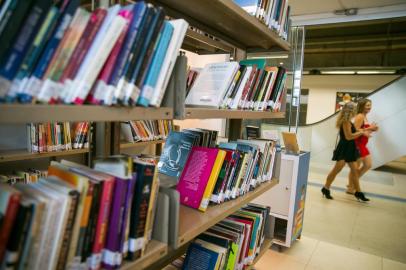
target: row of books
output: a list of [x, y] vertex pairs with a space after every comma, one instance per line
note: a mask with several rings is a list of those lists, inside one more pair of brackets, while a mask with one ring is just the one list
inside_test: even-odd
[[238, 62], [228, 62], [207, 64], [197, 78], [192, 87], [186, 99], [185, 104], [192, 106], [206, 106], [225, 109], [239, 109], [261, 111], [280, 111], [282, 104], [284, 95], [286, 95], [286, 85], [287, 73], [285, 68], [281, 67], [268, 66], [265, 59], [251, 59]]
[[290, 15], [291, 9], [288, 0], [235, 0], [233, 1], [251, 15], [257, 18], [271, 29], [277, 32], [279, 36], [286, 40], [288, 39], [290, 25], [291, 25]]
[[12, 184], [20, 183], [24, 183], [26, 184], [31, 183], [35, 183], [41, 178], [47, 177], [47, 171], [45, 171], [34, 169], [27, 169], [29, 170], [19, 171], [15, 171], [9, 174], [0, 174], [0, 183], [14, 185]]
[[185, 255], [171, 263], [171, 267], [164, 269], [202, 269], [219, 270], [226, 269], [235, 270], [244, 269], [248, 266], [253, 264], [255, 258], [259, 253], [266, 237], [269, 237], [266, 232], [269, 226], [269, 216], [270, 208], [268, 207], [256, 204], [248, 204], [215, 225], [197, 237], [189, 246]]
[[122, 141], [134, 143], [136, 142], [143, 141], [162, 140], [166, 138], [171, 130], [173, 130], [173, 122], [169, 120], [142, 120], [138, 121], [129, 121], [120, 123], [121, 127]]
[[55, 123], [33, 123], [27, 124], [27, 136], [28, 134], [27, 143], [28, 143], [27, 148], [28, 152], [39, 153], [78, 149], [89, 148], [89, 130], [90, 126], [89, 122], [79, 122], [72, 126], [71, 126], [70, 122], [57, 122]]
[[189, 68], [187, 72], [187, 78], [186, 93], [186, 97], [189, 93], [189, 92], [196, 80], [196, 79], [201, 71], [201, 69], [193, 68]]
[[161, 103], [179, 50], [189, 24], [183, 19], [166, 21], [163, 9], [141, 1], [125, 6], [115, 5], [107, 9], [99, 8], [90, 13], [79, 6], [80, 0], [55, 1], [51, 0], [6, 1], [0, 10], [0, 41], [2, 45], [0, 52], [0, 100], [11, 102], [17, 100], [23, 103], [30, 102], [80, 104], [85, 103], [110, 105], [115, 104], [149, 106], [159, 107]]
[[9, 269], [101, 269], [117, 269], [122, 263], [124, 258], [134, 260], [142, 256], [148, 242], [151, 238], [156, 196], [158, 187], [156, 165], [127, 157], [114, 157], [95, 161], [94, 169], [67, 161], [57, 162], [53, 161], [48, 169], [47, 176], [29, 184], [17, 183], [13, 185], [0, 184], [0, 200], [6, 204], [0, 208], [0, 261]]
[[[254, 140], [241, 140], [225, 143], [220, 143], [218, 147], [211, 141], [214, 137], [210, 131], [196, 129], [194, 130], [185, 130], [181, 132], [171, 132], [168, 137], [158, 164], [159, 172], [177, 179], [176, 188], [180, 194], [180, 203], [204, 212], [210, 203], [217, 204], [242, 196], [262, 183], [272, 179], [273, 171], [276, 153], [276, 145], [274, 141], [258, 139]], [[206, 132], [206, 140], [202, 137]]]

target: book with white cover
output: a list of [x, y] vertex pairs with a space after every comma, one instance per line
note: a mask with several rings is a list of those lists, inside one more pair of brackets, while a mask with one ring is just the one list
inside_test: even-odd
[[160, 106], [165, 93], [166, 88], [169, 82], [177, 57], [188, 27], [188, 24], [184, 19], [170, 20], [169, 22], [173, 27], [173, 31], [171, 39], [164, 59], [161, 68], [160, 74], [157, 80], [156, 84], [154, 88], [153, 95], [150, 101], [150, 106], [158, 107]]
[[217, 108], [221, 105], [223, 97], [229, 86], [232, 82], [235, 74], [238, 70], [239, 66], [238, 62], [222, 62], [220, 63], [214, 63], [206, 65], [194, 84], [187, 97], [185, 103], [186, 105], [197, 106], [202, 106], [213, 107]]
[[73, 81], [67, 80], [65, 81], [64, 90], [61, 96], [61, 99], [68, 103], [74, 102], [79, 103], [85, 99], [92, 86], [115, 44], [124, 28], [126, 23], [126, 19], [118, 14], [120, 10], [120, 5], [116, 5], [108, 9], [108, 13], [96, 35], [96, 36], [79, 69]]
[[238, 109], [238, 105], [240, 101], [243, 91], [247, 83], [252, 71], [252, 67], [251, 66], [247, 66], [246, 69], [246, 71], [236, 94], [234, 98], [229, 105], [229, 108], [232, 109]]

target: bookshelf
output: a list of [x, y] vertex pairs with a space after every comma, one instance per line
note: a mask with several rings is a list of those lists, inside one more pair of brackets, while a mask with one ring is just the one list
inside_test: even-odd
[[262, 184], [254, 190], [236, 199], [218, 205], [210, 206], [204, 213], [188, 207], [181, 205], [179, 211], [179, 232], [178, 245], [180, 246], [194, 239], [198, 235], [214, 225], [239, 209], [243, 206], [273, 187], [278, 183], [277, 179], [271, 179], [273, 180]]
[[27, 150], [23, 149], [21, 150], [15, 150], [1, 151], [0, 154], [0, 163], [14, 161], [27, 160], [43, 158], [72, 155], [89, 153], [89, 149], [76, 149], [60, 151], [53, 152], [35, 153], [28, 152]]
[[155, 2], [164, 7], [167, 13], [172, 16], [186, 19], [191, 25], [195, 26], [204, 31], [209, 33], [238, 47], [245, 50], [252, 48], [267, 49], [265, 50], [275, 49], [279, 51], [286, 51], [290, 50], [290, 44], [286, 41], [280, 38], [276, 33], [272, 31], [264, 24], [259, 21], [255, 17], [251, 16], [231, 0], [191, 0], [187, 1], [181, 0], [155, 0]]
[[120, 148], [121, 150], [126, 149], [139, 147], [143, 147], [152, 145], [161, 144], [165, 143], [165, 140], [152, 140], [150, 141], [143, 141], [131, 143], [132, 142], [121, 142], [120, 144]]
[[285, 112], [272, 112], [240, 110], [215, 109], [203, 108], [196, 108], [187, 107], [185, 110], [185, 119], [211, 119], [216, 118], [239, 119], [252, 119], [281, 118], [285, 118]]
[[156, 108], [132, 107], [113, 107], [90, 105], [34, 105], [12, 104], [2, 104], [0, 107], [0, 124], [15, 123], [26, 123], [66, 121], [76, 122], [83, 121], [105, 122], [114, 121], [126, 121], [130, 119], [144, 120], [167, 119], [173, 119], [173, 109], [168, 107]]

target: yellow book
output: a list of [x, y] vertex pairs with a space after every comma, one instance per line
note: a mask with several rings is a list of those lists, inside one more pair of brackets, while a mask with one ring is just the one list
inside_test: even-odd
[[214, 164], [208, 181], [199, 207], [199, 210], [205, 212], [209, 204], [210, 199], [215, 185], [221, 169], [223, 163], [226, 155], [226, 151], [222, 150], [219, 150]]

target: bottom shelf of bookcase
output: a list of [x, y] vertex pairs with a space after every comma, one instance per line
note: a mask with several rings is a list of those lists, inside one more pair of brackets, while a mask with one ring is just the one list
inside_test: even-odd
[[128, 262], [128, 261], [124, 263], [120, 269], [121, 270], [137, 270], [146, 268], [152, 264], [166, 255], [168, 250], [168, 246], [164, 243], [155, 240], [151, 240], [148, 244], [144, 256], [135, 261]]
[[263, 243], [261, 247], [260, 251], [256, 258], [254, 260], [253, 264], [248, 266], [246, 269], [246, 270], [250, 270], [255, 268], [255, 265], [268, 250], [272, 245], [272, 239], [266, 238]]
[[20, 149], [22, 150], [14, 150], [0, 151], [0, 163], [3, 162], [34, 159], [50, 157], [63, 156], [71, 155], [88, 153], [90, 149], [76, 149], [59, 151], [51, 152], [35, 153], [29, 152], [24, 149]]

